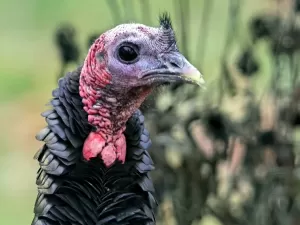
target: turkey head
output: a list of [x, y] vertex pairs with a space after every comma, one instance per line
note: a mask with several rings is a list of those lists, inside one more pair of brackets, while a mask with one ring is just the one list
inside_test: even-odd
[[84, 105], [84, 109], [88, 114], [88, 120], [94, 129], [89, 135], [84, 143], [83, 152], [84, 159], [88, 160], [94, 157], [101, 157], [106, 166], [110, 166], [117, 160], [124, 163], [126, 156], [126, 144], [125, 137], [123, 133], [125, 129], [125, 123], [155, 87], [167, 83], [182, 82], [193, 83], [201, 86], [205, 83], [201, 74], [177, 49], [175, 36], [172, 27], [170, 19], [165, 13], [160, 19], [160, 27], [156, 28], [134, 23], [120, 25], [102, 34], [93, 44], [90, 48], [82, 69], [80, 77], [80, 94]]

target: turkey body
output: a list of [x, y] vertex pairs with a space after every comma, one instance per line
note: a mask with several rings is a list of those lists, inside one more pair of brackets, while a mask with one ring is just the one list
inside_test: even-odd
[[59, 80], [59, 87], [52, 92], [53, 98], [49, 103], [53, 108], [41, 114], [46, 120], [47, 126], [38, 133], [36, 138], [44, 143], [43, 147], [36, 153], [35, 157], [38, 161], [40, 166], [37, 175], [36, 183], [38, 188], [38, 195], [35, 203], [33, 225], [132, 225], [155, 224], [153, 209], [157, 206], [154, 196], [154, 188], [149, 173], [155, 167], [147, 150], [151, 144], [148, 131], [144, 126], [144, 117], [138, 109], [127, 122], [125, 133], [127, 148], [126, 160], [125, 164], [117, 163], [108, 168], [102, 163], [101, 159], [95, 158], [87, 162], [82, 157], [82, 149], [84, 141], [92, 129], [87, 120], [88, 115], [83, 109], [82, 99], [79, 94], [79, 80], [81, 67]]

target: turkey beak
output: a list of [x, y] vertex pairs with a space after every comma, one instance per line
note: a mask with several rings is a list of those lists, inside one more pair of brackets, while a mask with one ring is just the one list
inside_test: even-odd
[[158, 56], [158, 62], [156, 68], [152, 68], [141, 74], [141, 78], [144, 82], [148, 83], [149, 82], [153, 84], [155, 83], [157, 84], [185, 82], [188, 83], [195, 84], [205, 89], [205, 82], [202, 75], [183, 55], [176, 51], [176, 52], [163, 53]]
[[[192, 65], [183, 55], [179, 54], [178, 53], [175, 57], [177, 58], [171, 58], [171, 60], [169, 64], [170, 70], [174, 69], [172, 67], [175, 67], [174, 70], [175, 74], [177, 72], [183, 80], [184, 81], [188, 83], [192, 83], [197, 85], [201, 87], [205, 87], [205, 81], [202, 74], [201, 74], [199, 70]], [[176, 61], [173, 60], [176, 59]]]
[[201, 87], [205, 88], [205, 82], [202, 75], [199, 71], [199, 70], [194, 67], [183, 55], [178, 52], [171, 52], [173, 53], [169, 53], [161, 55], [161, 61], [166, 69], [165, 74], [169, 74], [169, 79], [174, 79], [178, 82], [185, 82], [195, 84]]

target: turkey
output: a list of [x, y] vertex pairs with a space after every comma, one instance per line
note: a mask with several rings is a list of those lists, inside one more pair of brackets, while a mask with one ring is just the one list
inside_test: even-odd
[[175, 36], [172, 28], [170, 18], [166, 13], [160, 17], [160, 27], [156, 28], [134, 23], [119, 25], [101, 35], [92, 45], [82, 66], [72, 72], [67, 73], [58, 83], [58, 87], [52, 93], [53, 98], [50, 102], [51, 109], [41, 114], [46, 120], [47, 126], [36, 135], [37, 140], [45, 142], [43, 146], [35, 155], [40, 167], [38, 171], [36, 181], [38, 193], [34, 209], [34, 217], [32, 225], [102, 225], [155, 224], [154, 211], [156, 204], [153, 185], [149, 173], [155, 168], [148, 152], [151, 143], [148, 132], [144, 125], [144, 117], [138, 108], [153, 89], [161, 85], [180, 82], [192, 83], [202, 86], [204, 81], [200, 73], [177, 49]]

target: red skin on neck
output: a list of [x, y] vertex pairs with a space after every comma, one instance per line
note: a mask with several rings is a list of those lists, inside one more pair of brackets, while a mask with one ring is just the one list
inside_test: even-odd
[[107, 167], [111, 166], [117, 159], [124, 164], [126, 156], [126, 140], [124, 135], [125, 125], [127, 121], [133, 113], [142, 103], [151, 91], [151, 88], [143, 88], [135, 89], [134, 92], [128, 92], [128, 96], [124, 96], [124, 94], [118, 94], [106, 86], [111, 83], [112, 77], [106, 68], [106, 63], [104, 59], [100, 62], [96, 58], [96, 53], [100, 52], [106, 54], [104, 47], [104, 40], [105, 36], [101, 35], [91, 48], [85, 61], [81, 73], [79, 91], [84, 105], [84, 109], [88, 114], [88, 120], [91, 125], [95, 127], [95, 131], [90, 133], [85, 141], [83, 148], [83, 157], [88, 161], [92, 158], [100, 156]]

